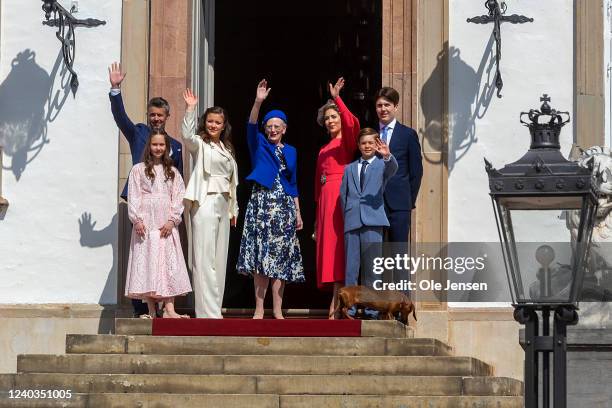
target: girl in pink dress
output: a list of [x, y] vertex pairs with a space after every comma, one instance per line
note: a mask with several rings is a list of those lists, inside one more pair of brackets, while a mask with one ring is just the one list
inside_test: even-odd
[[165, 305], [163, 317], [173, 318], [190, 317], [186, 315], [178, 315], [174, 308], [174, 297], [185, 294], [192, 291], [183, 255], [177, 226], [180, 222], [183, 210], [184, 182], [178, 170], [172, 166], [172, 160], [169, 156], [170, 137], [163, 131], [153, 131], [144, 150], [142, 162], [134, 166], [129, 174], [128, 193], [128, 216], [133, 225], [127, 273], [125, 295], [130, 298], [142, 299], [147, 302], [149, 314], [140, 317], [149, 318], [155, 317], [155, 301], [164, 301]]

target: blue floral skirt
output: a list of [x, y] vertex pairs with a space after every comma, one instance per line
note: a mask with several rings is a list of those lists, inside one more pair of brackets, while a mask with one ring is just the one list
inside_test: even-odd
[[238, 272], [245, 275], [250, 275], [254, 272], [272, 278], [292, 282], [301, 282], [305, 280], [299, 243], [296, 233], [296, 211], [293, 197], [285, 193], [277, 175], [271, 190], [254, 182], [250, 199], [247, 206], [238, 262], [237, 267]]

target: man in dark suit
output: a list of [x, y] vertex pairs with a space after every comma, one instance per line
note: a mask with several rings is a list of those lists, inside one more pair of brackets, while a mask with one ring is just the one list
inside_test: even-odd
[[376, 112], [379, 119], [380, 138], [388, 144], [391, 152], [398, 162], [398, 171], [388, 182], [384, 194], [386, 214], [390, 224], [387, 234], [387, 242], [394, 243], [408, 242], [409, 238], [411, 219], [411, 211], [415, 206], [423, 172], [421, 149], [417, 133], [413, 129], [399, 123], [396, 118], [400, 97], [398, 92], [390, 87], [384, 87], [377, 92], [375, 102]]
[[[125, 110], [121, 94], [121, 83], [127, 74], [121, 71], [120, 63], [115, 62], [109, 68], [109, 79], [111, 86], [109, 96], [111, 104], [111, 111], [114, 119], [117, 125], [127, 140], [129, 145], [132, 158], [132, 165], [140, 163], [142, 159], [144, 149], [149, 138], [151, 130], [164, 129], [167, 120], [170, 115], [170, 108], [168, 102], [164, 99], [160, 97], [153, 98], [148, 102], [147, 109], [148, 124], [141, 123], [135, 124], [129, 118]], [[183, 175], [182, 144], [171, 137], [170, 156], [179, 172]], [[135, 315], [148, 314], [148, 308], [146, 304], [134, 298], [132, 301], [134, 308]], [[121, 194], [122, 199], [127, 200], [127, 194], [128, 182], [126, 182]]]
[[[170, 108], [168, 103], [164, 98], [158, 97], [154, 97], [148, 102], [147, 109], [148, 124], [141, 123], [135, 124], [129, 118], [125, 110], [121, 94], [121, 83], [125, 77], [125, 73], [121, 72], [120, 64], [115, 62], [109, 68], [109, 78], [111, 85], [111, 89], [109, 95], [113, 117], [117, 125], [127, 140], [129, 145], [132, 158], [132, 165], [140, 163], [142, 158], [144, 148], [149, 138], [149, 135], [152, 129], [164, 129], [167, 120], [170, 115]], [[170, 157], [174, 160], [174, 165], [183, 176], [182, 144], [171, 137], [171, 146]], [[127, 181], [120, 197], [127, 199], [127, 186]]]

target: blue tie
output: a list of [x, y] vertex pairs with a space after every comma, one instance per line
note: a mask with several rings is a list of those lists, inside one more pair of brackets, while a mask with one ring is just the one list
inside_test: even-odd
[[382, 141], [386, 143], [387, 143], [388, 131], [389, 130], [388, 126], [385, 126], [382, 131]]
[[366, 167], [369, 163], [369, 162], [364, 160], [361, 164], [360, 175], [360, 189], [363, 190], [365, 177], [365, 173]]

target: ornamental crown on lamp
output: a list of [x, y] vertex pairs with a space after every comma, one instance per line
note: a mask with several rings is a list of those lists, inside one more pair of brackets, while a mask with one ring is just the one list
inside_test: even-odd
[[[485, 158], [485, 166], [489, 179], [491, 194], [500, 195], [521, 193], [526, 195], [555, 194], [576, 194], [587, 193], [592, 190], [591, 176], [591, 169], [580, 167], [574, 162], [568, 160], [561, 154], [559, 138], [561, 130], [570, 120], [569, 112], [564, 112], [551, 108], [549, 95], [545, 94], [539, 99], [543, 102], [539, 110], [533, 109], [521, 113], [519, 119], [521, 123], [529, 129], [531, 136], [530, 150], [516, 162], [507, 165], [501, 169], [494, 169], [492, 163]], [[530, 121], [523, 120], [526, 116]]]

